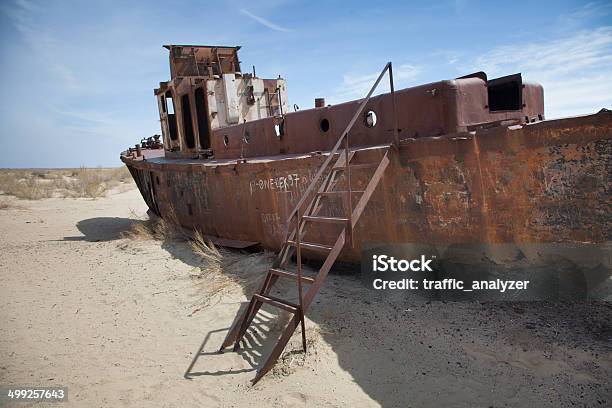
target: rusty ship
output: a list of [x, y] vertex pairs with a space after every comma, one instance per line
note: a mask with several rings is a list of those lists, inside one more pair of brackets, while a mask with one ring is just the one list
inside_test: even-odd
[[[398, 90], [394, 88], [392, 63], [387, 63], [365, 98], [331, 106], [318, 97], [312, 109], [290, 111], [286, 82], [284, 78], [264, 79], [242, 70], [238, 55], [239, 47], [180, 45], [168, 45], [171, 79], [155, 90], [162, 132], [120, 153], [151, 212], [160, 217], [174, 217], [183, 227], [200, 232], [217, 244], [241, 248], [258, 246], [278, 253], [277, 259], [247, 306], [241, 310], [221, 348], [240, 348], [240, 341], [263, 303], [288, 311], [293, 316], [277, 344], [257, 373], [256, 382], [273, 366], [293, 332], [301, 325], [304, 349], [304, 315], [335, 261], [358, 262], [366, 243], [416, 243], [435, 247], [439, 258], [458, 258], [467, 263], [479, 262], [544, 264], [560, 257], [569, 262], [607, 269], [609, 277], [611, 221], [610, 171], [612, 160], [612, 113], [605, 109], [592, 115], [545, 120], [543, 86], [523, 80], [521, 73], [490, 80], [484, 72]], [[297, 302], [274, 297], [270, 290], [279, 278], [294, 280], [298, 289]], [[323, 262], [315, 276], [306, 276], [302, 271], [302, 258], [316, 258]], [[388, 82], [389, 92], [375, 94], [380, 84]]]

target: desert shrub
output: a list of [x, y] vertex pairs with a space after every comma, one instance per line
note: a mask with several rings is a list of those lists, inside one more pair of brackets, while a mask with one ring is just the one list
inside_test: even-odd
[[96, 198], [105, 195], [108, 185], [104, 180], [105, 178], [102, 173], [101, 169], [89, 169], [82, 166], [76, 173], [76, 174], [70, 182], [71, 186], [68, 190], [78, 197], [85, 197]]
[[120, 187], [118, 191], [126, 191], [134, 186], [127, 168], [123, 166], [119, 168], [90, 168], [82, 167], [78, 169], [59, 170], [6, 170], [0, 171], [0, 192], [5, 195], [11, 195], [21, 199], [35, 200], [53, 197], [94, 198], [103, 197], [111, 188]]
[[37, 180], [36, 176], [29, 172], [25, 171], [3, 171], [0, 180], [0, 190], [6, 195], [11, 195], [21, 199], [28, 199], [35, 200], [43, 198], [47, 198], [52, 196], [54, 187], [52, 182]]
[[[185, 240], [191, 238], [181, 226], [175, 213], [174, 209], [171, 206], [167, 211], [163, 218], [155, 217], [151, 219], [139, 220], [130, 230], [123, 233], [123, 237], [138, 240]], [[133, 217], [138, 219], [139, 218], [136, 214], [132, 213]]]

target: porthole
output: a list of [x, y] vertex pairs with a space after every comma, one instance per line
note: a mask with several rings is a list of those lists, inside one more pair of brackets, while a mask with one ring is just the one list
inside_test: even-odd
[[229, 144], [229, 139], [228, 135], [224, 135], [223, 140], [225, 146], [226, 148]]
[[274, 125], [275, 136], [276, 135], [280, 140], [284, 134], [284, 121], [280, 121], [280, 122]]
[[373, 111], [369, 111], [365, 113], [364, 118], [364, 122], [366, 127], [371, 128], [375, 127], [377, 123], [377, 117], [375, 112]]
[[249, 133], [245, 131], [244, 134], [243, 138], [244, 142], [248, 144], [250, 141], [251, 137]]
[[319, 126], [320, 124], [320, 129], [322, 132], [326, 132], [329, 131], [330, 127], [330, 124], [328, 119], [325, 118], [321, 120]]

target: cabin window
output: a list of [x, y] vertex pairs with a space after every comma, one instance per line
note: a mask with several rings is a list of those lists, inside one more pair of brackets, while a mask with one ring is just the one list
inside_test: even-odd
[[166, 95], [166, 100], [167, 110], [168, 114], [175, 114], [173, 100], [172, 95], [168, 92]]
[[172, 95], [170, 91], [167, 91], [165, 95], [168, 124], [168, 128], [170, 135], [170, 139], [174, 141], [178, 139], [178, 132], [175, 113], [174, 108]]
[[326, 132], [329, 131], [330, 127], [330, 124], [328, 119], [325, 118], [320, 121], [320, 129], [322, 132]]
[[376, 126], [377, 121], [377, 117], [375, 112], [373, 111], [369, 111], [365, 113], [364, 118], [365, 126], [369, 128], [372, 128]]
[[200, 148], [205, 149], [210, 149], [210, 138], [209, 129], [208, 116], [206, 108], [206, 103], [204, 95], [204, 92], [202, 88], [198, 88], [195, 92], [196, 115]]
[[229, 139], [228, 135], [224, 135], [223, 140], [225, 146], [227, 147], [229, 144]]
[[186, 94], [182, 96], [181, 103], [183, 126], [186, 144], [188, 148], [195, 148], [195, 138], [192, 119], [190, 105], [189, 96], [190, 95]]
[[495, 79], [488, 81], [488, 103], [490, 112], [499, 111], [522, 110], [522, 78], [519, 74], [509, 76]]

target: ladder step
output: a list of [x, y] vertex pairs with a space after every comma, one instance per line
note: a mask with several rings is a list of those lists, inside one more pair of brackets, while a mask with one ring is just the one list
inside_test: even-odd
[[272, 296], [268, 295], [254, 294], [253, 297], [259, 301], [273, 306], [287, 311], [293, 313], [295, 313], [299, 308], [299, 306], [295, 304], [279, 298]]
[[[279, 269], [274, 268], [270, 268], [270, 273], [280, 276], [296, 280], [297, 282], [298, 275], [295, 273]], [[302, 281], [306, 282], [307, 283], [312, 283], [316, 280], [310, 277], [301, 275]]]
[[[344, 191], [327, 191], [317, 192], [318, 195], [339, 195], [346, 194], [349, 192], [346, 190], [342, 190]], [[364, 190], [352, 190], [351, 193], [357, 193], [362, 194], [366, 191]]]
[[327, 217], [315, 216], [302, 216], [302, 219], [308, 221], [316, 222], [331, 223], [339, 223], [344, 224], [350, 221], [346, 218]]
[[[321, 252], [328, 252], [332, 250], [332, 247], [324, 245], [313, 243], [304, 242], [300, 242], [300, 246], [301, 248], [313, 250]], [[297, 246], [296, 242], [292, 240], [288, 240], [287, 242], [288, 244], [293, 246]]]
[[[369, 168], [375, 168], [377, 167], [379, 163], [364, 163], [360, 164], [349, 164], [351, 171], [354, 170]], [[344, 171], [346, 167], [342, 166], [337, 166], [333, 168], [333, 170], [340, 171]]]

